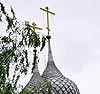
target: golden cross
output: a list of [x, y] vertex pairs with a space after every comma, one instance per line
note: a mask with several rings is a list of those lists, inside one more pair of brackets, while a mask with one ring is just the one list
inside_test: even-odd
[[[31, 27], [32, 27], [34, 31], [34, 33], [36, 29], [41, 30], [43, 29], [39, 27], [38, 28], [35, 22], [33, 22]], [[36, 52], [36, 47], [34, 47], [34, 52]]]
[[36, 29], [41, 30], [43, 29], [38, 27], [37, 27], [34, 21], [32, 24], [32, 28], [33, 28], [35, 32]]
[[46, 9], [40, 8], [40, 9], [46, 12], [47, 12], [47, 25], [48, 35], [50, 31], [49, 24], [49, 13], [54, 15], [56, 14], [48, 10], [50, 9], [47, 7], [44, 8]]

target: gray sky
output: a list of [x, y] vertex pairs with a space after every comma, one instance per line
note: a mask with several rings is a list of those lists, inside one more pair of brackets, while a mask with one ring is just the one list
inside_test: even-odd
[[[55, 16], [50, 15], [50, 21], [51, 33], [52, 37], [51, 42], [52, 49], [55, 62], [56, 65], [59, 69], [64, 75], [65, 76], [71, 79], [77, 84], [79, 89], [80, 89], [81, 94], [100, 94], [100, 89], [99, 91], [100, 85], [100, 67], [99, 69], [100, 63], [100, 1], [98, 0], [47, 0], [0, 0], [4, 2], [9, 2], [13, 7], [19, 20], [24, 21], [26, 20], [32, 22], [36, 22], [38, 26], [45, 28], [46, 24], [46, 16], [44, 12], [40, 10], [40, 7], [44, 7], [48, 6], [49, 7], [51, 11], [55, 12]], [[41, 58], [43, 58], [39, 64], [40, 73], [42, 73], [42, 72], [46, 66], [46, 63], [44, 59], [47, 53], [46, 48], [45, 48], [43, 52], [40, 54]], [[26, 77], [23, 81], [21, 79], [20, 83], [22, 83], [26, 84], [30, 78]], [[44, 31], [39, 31], [46, 35], [46, 29], [42, 30]], [[7, 3], [4, 4], [7, 5]]]

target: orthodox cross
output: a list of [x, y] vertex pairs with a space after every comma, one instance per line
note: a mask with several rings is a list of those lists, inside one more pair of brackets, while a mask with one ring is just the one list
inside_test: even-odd
[[36, 22], [33, 22], [31, 27], [32, 27], [35, 32], [36, 29], [41, 30], [43, 29], [39, 27], [36, 27], [38, 26], [34, 23]]
[[49, 22], [49, 13], [54, 15], [56, 14], [48, 10], [50, 9], [47, 7], [44, 8], [46, 9], [40, 8], [40, 9], [46, 12], [47, 12], [47, 24], [48, 36], [50, 31]]
[[[35, 33], [36, 29], [41, 30], [43, 29], [39, 27], [36, 27], [38, 26], [34, 23], [36, 22], [33, 22], [31, 27], [32, 27]], [[36, 46], [34, 49], [35, 55], [36, 53]]]

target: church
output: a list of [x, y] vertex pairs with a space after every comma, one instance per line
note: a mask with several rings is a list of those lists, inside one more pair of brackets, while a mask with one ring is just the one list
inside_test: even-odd
[[[55, 15], [54, 13], [48, 10], [48, 7], [44, 8], [46, 9], [40, 8], [40, 9], [46, 12], [47, 12], [47, 25], [48, 35], [46, 37], [48, 41], [48, 58], [47, 65], [42, 75], [40, 75], [38, 68], [38, 64], [35, 65], [35, 68], [32, 76], [30, 80], [27, 84], [24, 89], [29, 90], [33, 89], [38, 86], [42, 85], [42, 83], [47, 82], [45, 81], [50, 82], [51, 86], [52, 86], [51, 93], [47, 93], [50, 94], [80, 94], [79, 90], [76, 84], [71, 80], [65, 77], [59, 70], [56, 66], [53, 58], [52, 51], [51, 47], [50, 42], [51, 37], [49, 31], [50, 33], [49, 22], [49, 15], [48, 15], [49, 13]], [[46, 94], [44, 93], [36, 93], [39, 94]], [[45, 91], [45, 87], [43, 87], [44, 89]]]

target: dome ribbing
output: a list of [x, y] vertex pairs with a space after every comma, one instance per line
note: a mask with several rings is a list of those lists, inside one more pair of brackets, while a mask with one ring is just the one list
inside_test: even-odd
[[80, 94], [79, 89], [78, 89], [76, 84], [71, 80], [70, 80], [67, 78], [63, 76], [63, 75], [58, 69], [55, 64], [53, 59], [52, 52], [50, 44], [50, 38], [48, 38], [48, 59], [47, 66], [42, 75], [43, 78], [51, 82], [53, 88], [52, 92], [54, 93], [52, 94]]

